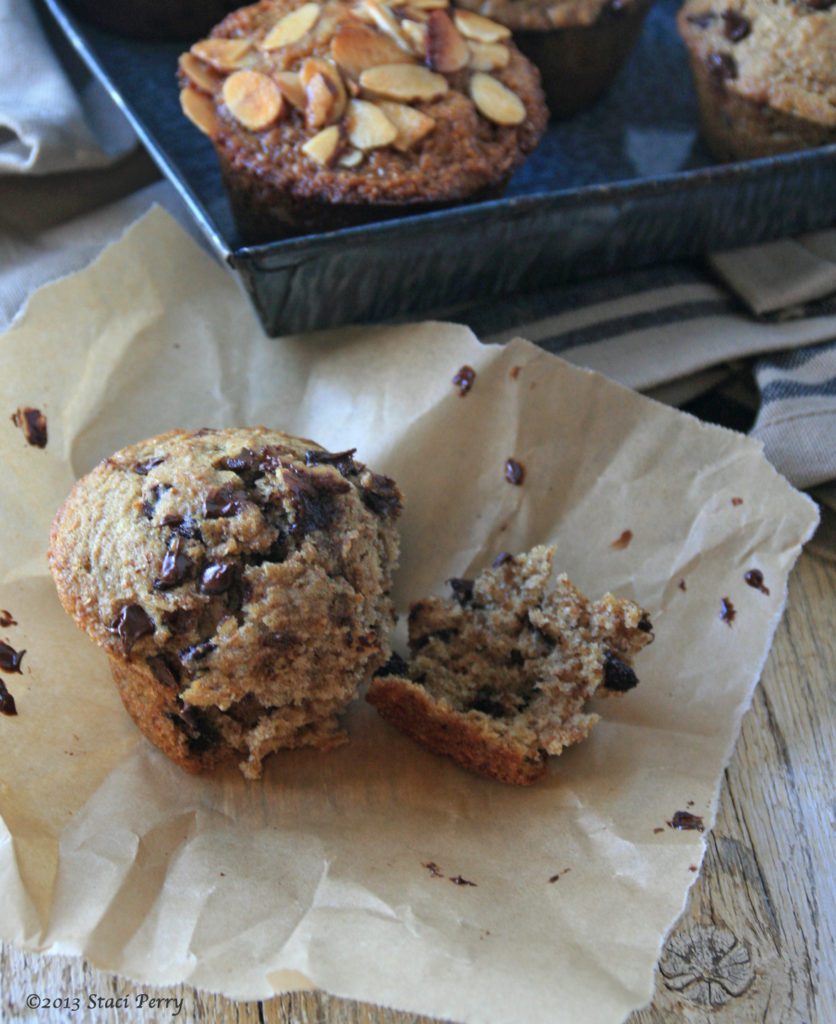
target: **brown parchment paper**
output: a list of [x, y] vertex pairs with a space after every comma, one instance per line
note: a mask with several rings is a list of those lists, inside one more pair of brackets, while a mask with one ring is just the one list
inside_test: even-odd
[[[183, 981], [245, 999], [302, 986], [465, 1022], [615, 1022], [649, 999], [660, 941], [680, 911], [702, 855], [703, 837], [664, 826], [676, 809], [713, 817], [718, 783], [782, 610], [788, 573], [816, 521], [815, 506], [772, 471], [756, 443], [658, 405], [517, 340], [504, 348], [484, 347], [463, 327], [434, 323], [271, 340], [263, 336], [238, 285], [161, 212], [155, 210], [85, 271], [37, 292], [24, 316], [0, 340], [0, 604], [19, 621], [0, 636], [26, 652], [24, 676], [7, 676], [20, 716], [0, 719], [0, 936], [32, 949], [84, 954], [95, 964], [151, 984]], [[498, 552], [555, 540], [561, 568], [595, 596], [608, 589], [641, 602], [652, 612], [658, 639], [639, 659], [641, 685], [623, 698], [601, 702], [604, 718], [589, 740], [556, 759], [545, 781], [526, 791], [474, 778], [389, 729], [362, 701], [349, 712], [350, 745], [327, 755], [299, 751], [274, 756], [262, 782], [249, 785], [233, 771], [207, 778], [188, 777], [145, 742], [121, 708], [104, 658], [59, 609], [44, 556], [50, 519], [74, 480], [115, 448], [170, 428], [263, 423], [314, 438], [334, 450], [356, 445], [360, 459], [397, 478], [407, 495], [398, 606], [483, 567]], [[47, 412], [50, 436], [45, 452], [27, 446], [8, 416], [26, 403]], [[477, 370], [475, 388], [461, 399], [449, 381], [465, 362]], [[512, 455], [527, 467], [524, 487], [506, 484], [502, 464]], [[743, 573], [760, 567], [770, 596], [746, 586]], [[737, 609], [731, 626], [718, 617], [723, 596]], [[629, 547], [610, 546], [626, 529], [634, 534]]]

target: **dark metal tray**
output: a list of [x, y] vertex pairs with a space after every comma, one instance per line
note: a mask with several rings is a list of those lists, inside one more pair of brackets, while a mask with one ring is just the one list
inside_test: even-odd
[[640, 42], [608, 95], [590, 111], [551, 125], [540, 147], [513, 179], [504, 199], [253, 247], [241, 246], [224, 193], [212, 145], [187, 123], [180, 112], [175, 73], [182, 45], [129, 40], [95, 29], [70, 15], [60, 0], [43, 0], [71, 42], [126, 114], [158, 164], [179, 191], [218, 254], [241, 274], [267, 331], [275, 335], [352, 322], [369, 322], [542, 287], [564, 280], [692, 256], [701, 253], [828, 226], [836, 220], [836, 146], [736, 164], [714, 165], [697, 134], [697, 110], [684, 50], [673, 24], [679, 0], [660, 0], [648, 16]]

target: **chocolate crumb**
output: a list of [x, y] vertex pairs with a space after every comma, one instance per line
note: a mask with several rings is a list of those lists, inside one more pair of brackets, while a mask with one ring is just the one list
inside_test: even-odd
[[22, 430], [26, 441], [29, 445], [43, 449], [47, 446], [48, 439], [47, 422], [46, 416], [39, 409], [30, 407], [21, 407], [11, 416], [11, 420], [15, 426]]
[[747, 37], [751, 31], [751, 23], [747, 17], [736, 10], [728, 9], [722, 15], [724, 26], [723, 30], [726, 38], [732, 42], [738, 42]]
[[492, 563], [492, 568], [496, 569], [501, 567], [509, 562], [513, 560], [513, 555], [508, 552], [502, 552], [496, 556]]
[[634, 670], [610, 651], [605, 651], [604, 658], [604, 667], [603, 684], [606, 689], [617, 692], [625, 692], [638, 685], [639, 680]]
[[434, 861], [422, 863], [422, 866], [430, 872], [431, 877], [437, 878], [440, 877], [444, 877], [442, 872], [439, 867]]
[[451, 578], [446, 581], [453, 591], [453, 595], [459, 602], [463, 606], [472, 601], [474, 590], [474, 580], [470, 579], [456, 578]]
[[463, 365], [454, 376], [451, 383], [457, 388], [461, 397], [464, 397], [471, 389], [476, 376], [476, 372], [470, 365]]
[[156, 628], [154, 622], [143, 608], [137, 604], [131, 604], [123, 607], [108, 628], [109, 632], [115, 633], [121, 642], [125, 653], [129, 653], [137, 641], [143, 637], [154, 633]]
[[135, 463], [132, 470], [139, 475], [146, 476], [151, 469], [159, 465], [165, 461], [166, 456], [156, 456], [142, 462]]
[[692, 864], [691, 863], [688, 870], [691, 872], [696, 873], [698, 869], [696, 865]]
[[622, 550], [627, 548], [633, 539], [633, 533], [630, 529], [625, 529], [616, 540], [611, 543], [610, 548], [617, 550]]
[[15, 620], [10, 612], [6, 610], [0, 610], [0, 628], [6, 628], [18, 625], [17, 621]]
[[0, 642], [0, 670], [11, 673], [22, 674], [21, 665], [25, 650], [17, 651], [5, 642]]
[[462, 886], [477, 887], [477, 883], [475, 883], [464, 878], [460, 875], [456, 875], [458, 876], [450, 877], [450, 881], [454, 884], [458, 886]]
[[683, 592], [687, 591], [687, 587], [684, 579], [680, 579], [678, 584], [678, 588]]
[[711, 52], [706, 58], [710, 78], [716, 86], [722, 87], [726, 81], [736, 79], [738, 75], [737, 63], [734, 57], [730, 54], [722, 52]]
[[18, 714], [14, 698], [7, 688], [3, 680], [0, 678], [0, 713], [11, 717]]
[[660, 827], [657, 827], [653, 829], [653, 833], [655, 834], [662, 833], [664, 832], [664, 828]]
[[740, 497], [731, 497], [731, 504], [736, 507], [743, 504], [743, 499]]
[[509, 375], [510, 379], [515, 380], [519, 378], [523, 366], [516, 365], [510, 369]]
[[687, 811], [676, 811], [673, 815], [671, 820], [667, 822], [668, 826], [673, 829], [680, 830], [695, 830], [700, 832], [704, 831], [703, 817], [699, 816]]
[[744, 576], [744, 581], [751, 587], [758, 590], [768, 596], [770, 592], [769, 588], [764, 585], [764, 578], [762, 572], [757, 569], [753, 569], [746, 572]]
[[505, 463], [504, 473], [506, 481], [512, 485], [519, 486], [523, 484], [525, 477], [525, 468], [523, 464], [512, 458], [508, 458]]
[[549, 876], [548, 882], [550, 883], [554, 883], [558, 881], [560, 877], [560, 873], [557, 873], [550, 877]]
[[736, 610], [731, 600], [727, 597], [723, 597], [721, 600], [721, 609], [720, 618], [731, 628], [732, 623], [736, 616]]
[[687, 807], [691, 807], [694, 806], [695, 802], [696, 801], [690, 800], [688, 800], [686, 804]]
[[371, 481], [361, 488], [361, 497], [364, 503], [371, 511], [380, 516], [389, 515], [396, 518], [402, 510], [402, 501], [395, 482], [389, 477], [379, 474], [371, 474]]

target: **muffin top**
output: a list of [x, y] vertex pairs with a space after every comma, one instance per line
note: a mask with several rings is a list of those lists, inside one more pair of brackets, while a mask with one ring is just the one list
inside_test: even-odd
[[296, 0], [264, 0], [230, 15], [180, 59], [181, 101], [185, 113], [212, 139], [222, 157], [233, 167], [256, 175], [261, 182], [299, 197], [316, 197], [339, 203], [398, 203], [452, 201], [502, 183], [541, 139], [548, 117], [536, 70], [511, 43], [509, 29], [469, 12], [449, 10], [447, 0], [417, 0], [396, 7], [374, 0], [307, 2]]
[[678, 16], [679, 30], [696, 59], [704, 61], [717, 84], [756, 102], [766, 104], [776, 110], [827, 126], [836, 126], [836, 7], [833, 0], [734, 0], [730, 4], [711, 0], [687, 0]]
[[515, 31], [544, 31], [591, 26], [601, 18], [617, 20], [631, 7], [648, 4], [651, 0], [455, 0], [458, 6], [491, 18]]
[[[121, 450], [78, 481], [54, 520], [48, 558], [63, 606], [110, 656], [124, 663], [147, 665], [156, 678], [180, 691], [190, 703], [224, 707], [248, 693], [273, 704], [276, 664], [304, 656], [334, 638], [339, 654], [339, 672], [345, 674], [347, 659], [361, 673], [372, 670], [383, 656], [392, 615], [389, 591], [398, 549], [394, 521], [402, 505], [397, 485], [352, 459], [353, 451], [331, 454], [314, 443], [262, 428], [171, 432]], [[309, 681], [299, 672], [288, 676], [287, 686], [305, 690], [330, 669], [323, 659]], [[305, 698], [288, 692], [283, 700]]]

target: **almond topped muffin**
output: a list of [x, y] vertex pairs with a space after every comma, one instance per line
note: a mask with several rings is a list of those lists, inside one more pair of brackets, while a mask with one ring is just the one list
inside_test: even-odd
[[399, 548], [395, 522], [402, 504], [396, 484], [353, 459], [353, 450], [331, 453], [312, 442], [263, 428], [173, 431], [118, 451], [77, 482], [56, 516], [50, 537], [49, 562], [61, 602], [77, 623], [106, 653], [125, 707], [147, 738], [183, 768], [194, 772], [237, 761], [245, 777], [257, 778], [265, 757], [276, 749], [306, 746], [326, 750], [346, 740], [338, 719], [360, 685], [389, 657], [388, 633], [395, 619], [389, 590]]
[[546, 129], [547, 113], [536, 69], [515, 49], [507, 29], [465, 12], [451, 11], [446, 0], [416, 0], [395, 6], [374, 0], [306, 2], [295, 0], [265, 0], [231, 14], [180, 59], [182, 110], [214, 143], [235, 216], [244, 239], [251, 243], [292, 233], [326, 230], [498, 195]]
[[836, 7], [833, 0], [686, 0], [678, 16], [678, 29], [687, 47], [699, 101], [702, 131], [708, 147], [719, 160], [749, 159], [800, 149], [836, 143]]
[[652, 0], [455, 0], [457, 6], [480, 14], [509, 27], [520, 50], [534, 62], [540, 70], [549, 110], [553, 117], [568, 116], [588, 107], [609, 88], [637, 40]]

